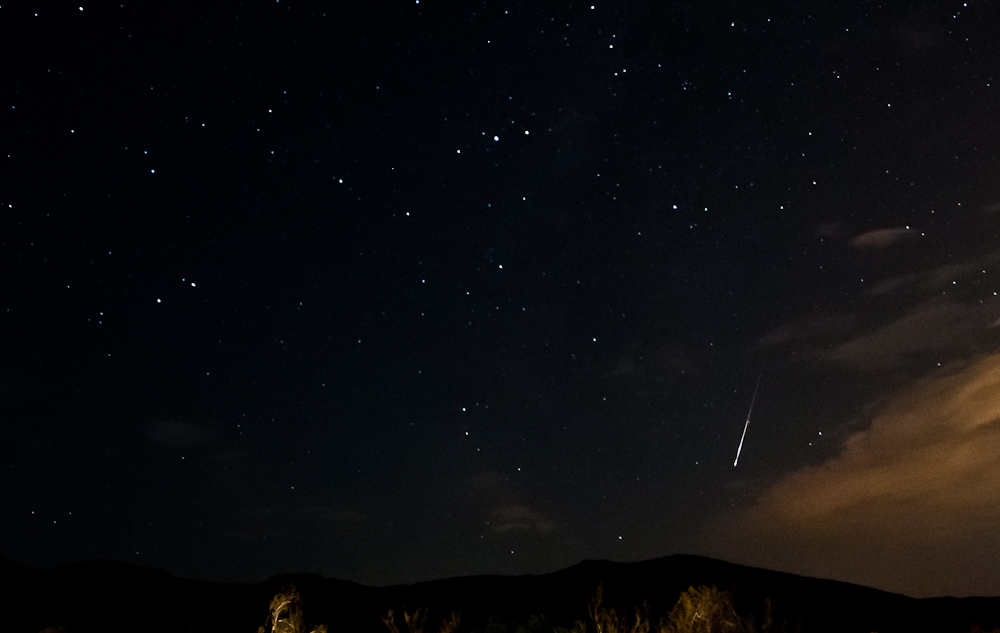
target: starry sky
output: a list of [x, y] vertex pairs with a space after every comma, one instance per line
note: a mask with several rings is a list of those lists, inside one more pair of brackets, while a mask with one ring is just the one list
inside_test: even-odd
[[[1000, 595], [1000, 49], [997, 6], [983, 0], [893, 3], [805, 1], [667, 3], [617, 0], [575, 4], [424, 0], [329, 3], [281, 1], [1, 7], [3, 171], [0, 196], [0, 556], [38, 568], [97, 558], [126, 561], [204, 580], [256, 582], [282, 572], [311, 572], [377, 586], [481, 573], [545, 573], [595, 558], [632, 562], [683, 552], [916, 595]], [[733, 464], [752, 400], [754, 405], [737, 467]]]

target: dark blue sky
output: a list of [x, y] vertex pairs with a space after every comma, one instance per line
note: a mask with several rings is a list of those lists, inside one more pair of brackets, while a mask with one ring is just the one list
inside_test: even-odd
[[[124, 560], [206, 580], [255, 581], [285, 571], [306, 571], [378, 585], [468, 574], [548, 572], [590, 558], [637, 560], [684, 552], [921, 595], [999, 594], [998, 370], [1000, 167], [995, 9], [985, 2], [865, 3], [533, 4], [418, 2], [326, 4], [281, 1], [212, 6], [83, 5], [39, 12], [2, 6], [4, 174], [0, 198], [0, 423], [0, 555], [36, 567], [95, 558]], [[732, 464], [759, 373], [764, 374], [738, 468]]]

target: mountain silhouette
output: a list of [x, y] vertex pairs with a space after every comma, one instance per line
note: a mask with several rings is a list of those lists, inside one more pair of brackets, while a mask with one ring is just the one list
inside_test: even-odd
[[[177, 578], [164, 571], [109, 561], [74, 563], [49, 570], [38, 570], [0, 559], [3, 590], [0, 629], [12, 633], [110, 633], [140, 631], [151, 633], [254, 633], [267, 622], [271, 597], [293, 585], [300, 594], [306, 621], [327, 624], [330, 632], [389, 633], [382, 617], [391, 608], [398, 614], [426, 608], [426, 633], [436, 633], [441, 622], [453, 612], [461, 615], [456, 633], [510, 630], [533, 615], [544, 615], [546, 626], [572, 627], [579, 620], [593, 633], [595, 629], [587, 608], [600, 585], [604, 603], [626, 616], [646, 602], [654, 628], [689, 587], [715, 587], [730, 594], [736, 612], [753, 623], [755, 631], [786, 631], [858, 633], [906, 631], [991, 631], [1000, 624], [1000, 598], [914, 598], [851, 584], [753, 568], [697, 556], [676, 555], [647, 561], [627, 563], [590, 560], [550, 574], [517, 576], [471, 576], [384, 587], [371, 587], [312, 574], [279, 575], [257, 584], [218, 583]], [[512, 624], [506, 630], [498, 622]]]

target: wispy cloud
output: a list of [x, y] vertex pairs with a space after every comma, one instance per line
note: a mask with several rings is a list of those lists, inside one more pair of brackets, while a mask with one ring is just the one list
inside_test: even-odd
[[556, 530], [556, 523], [537, 507], [538, 503], [526, 501], [510, 487], [507, 478], [496, 472], [486, 470], [467, 479], [468, 489], [472, 494], [465, 506], [477, 507], [478, 520], [485, 519], [487, 529], [497, 534], [546, 534]]
[[933, 299], [918, 306], [894, 321], [842, 343], [821, 355], [822, 359], [853, 368], [867, 370], [889, 368], [903, 364], [911, 360], [915, 355], [932, 351], [961, 350], [973, 343], [991, 326], [1000, 312], [1000, 307], [962, 304], [945, 299]]
[[892, 277], [878, 281], [869, 288], [868, 293], [874, 296], [878, 296], [887, 295], [903, 289], [912, 288], [919, 278], [916, 274], [905, 274]]
[[515, 532], [546, 533], [555, 529], [555, 524], [527, 506], [519, 504], [512, 504], [494, 509], [490, 513], [491, 517], [490, 526], [493, 531], [498, 533]]
[[945, 264], [925, 271], [921, 273], [911, 273], [887, 278], [877, 282], [869, 289], [868, 293], [877, 296], [890, 294], [902, 289], [913, 291], [918, 294], [939, 291], [943, 289], [952, 288], [989, 268], [994, 268], [1000, 261], [997, 253], [992, 253], [981, 258], [958, 263]]
[[763, 347], [769, 347], [787, 344], [800, 341], [812, 341], [837, 335], [842, 336], [844, 332], [849, 332], [854, 325], [855, 319], [850, 316], [839, 316], [824, 314], [796, 324], [783, 326], [766, 334], [758, 340], [758, 344]]
[[981, 265], [977, 262], [964, 262], [966, 263], [944, 265], [929, 272], [927, 276], [927, 281], [931, 289], [935, 290], [944, 287], [957, 284], [960, 279], [965, 277], [979, 269]]
[[867, 232], [860, 234], [852, 238], [849, 243], [853, 248], [860, 250], [877, 250], [898, 244], [902, 242], [916, 237], [918, 233], [908, 227], [897, 227], [893, 228], [880, 229]]
[[[1000, 321], [1000, 304], [988, 290], [987, 283], [995, 279], [1000, 260], [1000, 252], [994, 251], [975, 258], [893, 276], [871, 283], [865, 300], [852, 303], [850, 311], [842, 314], [824, 313], [778, 327], [759, 338], [758, 345], [763, 348], [780, 347], [795, 348], [798, 358], [834, 363], [850, 369], [870, 370], [899, 368], [914, 361], [917, 355], [927, 353], [947, 353], [949, 357], [979, 349], [993, 337], [991, 331]], [[886, 322], [883, 315], [887, 305], [886, 301], [892, 301], [892, 310], [898, 312], [893, 320]]]

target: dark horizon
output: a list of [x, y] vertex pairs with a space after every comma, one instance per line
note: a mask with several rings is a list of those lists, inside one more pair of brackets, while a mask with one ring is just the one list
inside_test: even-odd
[[[190, 581], [128, 563], [84, 563], [37, 574], [0, 560], [0, 573], [14, 589], [3, 596], [15, 615], [6, 623], [12, 632], [45, 630], [94, 631], [132, 630], [138, 622], [153, 623], [152, 631], [250, 631], [267, 617], [272, 596], [283, 595], [282, 604], [298, 605], [306, 622], [366, 633], [385, 633], [387, 619], [395, 613], [398, 630], [417, 630], [404, 623], [403, 609], [425, 623], [418, 629], [467, 633], [488, 630], [513, 631], [519, 628], [585, 633], [600, 630], [605, 614], [632, 630], [633, 614], [658, 633], [687, 629], [692, 609], [730, 630], [802, 630], [834, 633], [925, 630], [946, 631], [993, 630], [997, 624], [997, 598], [913, 598], [843, 582], [811, 578], [737, 565], [697, 556], [679, 555], [632, 563], [588, 561], [545, 575], [462, 577], [387, 587], [372, 587], [311, 574], [275, 576], [262, 583], [234, 585]], [[104, 597], [111, 588], [116, 598], [116, 617], [109, 622]]]
[[[909, 601], [938, 602], [957, 600], [1000, 600], [1000, 596], [933, 596], [918, 598], [846, 581], [816, 577], [738, 563], [695, 554], [671, 554], [654, 558], [635, 561], [618, 561], [603, 559], [585, 559], [563, 568], [539, 573], [515, 574], [480, 574], [434, 578], [406, 584], [372, 585], [348, 579], [326, 576], [308, 571], [284, 571], [257, 580], [229, 582], [178, 576], [165, 569], [115, 559], [92, 559], [66, 562], [49, 568], [29, 566], [0, 556], [0, 566], [8, 572], [14, 568], [44, 577], [72, 570], [74, 579], [84, 579], [89, 576], [80, 572], [98, 570], [100, 575], [107, 575], [117, 571], [123, 579], [135, 574], [146, 577], [158, 577], [186, 583], [191, 582], [199, 585], [256, 587], [260, 586], [285, 588], [298, 585], [297, 579], [307, 578], [320, 582], [346, 583], [367, 590], [392, 590], [446, 586], [468, 581], [495, 580], [506, 582], [552, 578], [575, 578], [574, 587], [579, 590], [580, 575], [594, 581], [594, 592], [606, 582], [598, 578], [610, 575], [616, 586], [613, 593], [624, 596], [647, 585], [642, 580], [650, 570], [668, 567], [685, 572], [669, 579], [669, 583], [685, 582], [683, 575], [696, 575], [695, 583], [703, 585], [706, 579], [723, 571], [727, 574], [738, 573], [741, 582], [758, 575], [773, 580], [777, 578], [792, 583], [800, 581], [824, 587], [839, 587], [844, 590], [865, 592], [870, 595]], [[633, 575], [628, 570], [645, 570]]]
[[480, 574], [545, 573], [589, 559], [636, 561], [683, 553], [920, 596], [1000, 594], [1000, 247], [1000, 144], [996, 7], [984, 2], [920, 2], [904, 6], [719, 2], [686, 7], [630, 2], [559, 4], [397, 2], [324, 4], [283, 0], [226, 7], [87, 5], [36, 11], [0, 6], [5, 58], [3, 128], [9, 131], [0, 201], [0, 473], [0, 556], [37, 568], [90, 559], [120, 560], [205, 580], [250, 580], [299, 569], [377, 586]]

